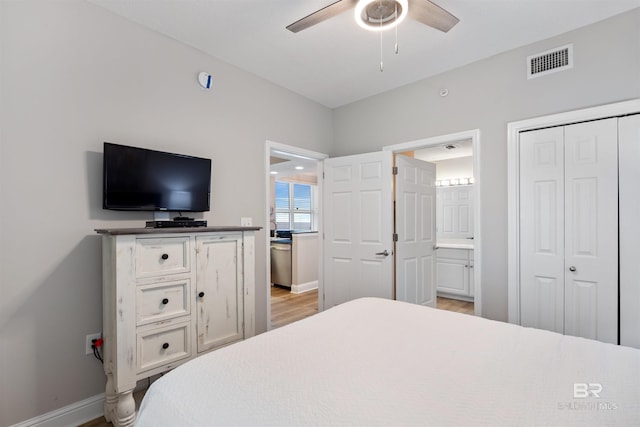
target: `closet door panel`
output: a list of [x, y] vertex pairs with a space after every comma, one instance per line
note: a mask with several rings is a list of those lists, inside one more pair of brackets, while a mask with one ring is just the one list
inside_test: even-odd
[[561, 219], [564, 215], [564, 132], [562, 128], [552, 128], [522, 133], [520, 137], [520, 282], [521, 325], [564, 333], [564, 223]]
[[566, 288], [566, 307], [565, 318], [566, 334], [586, 338], [598, 340], [598, 318], [597, 314], [598, 306], [598, 283], [571, 279], [569, 277], [565, 284]]
[[565, 330], [565, 334], [595, 339], [606, 342], [617, 343], [618, 337], [618, 190], [617, 118], [565, 126]]
[[620, 344], [640, 349], [640, 219], [640, 114], [619, 118], [619, 155], [620, 233]]

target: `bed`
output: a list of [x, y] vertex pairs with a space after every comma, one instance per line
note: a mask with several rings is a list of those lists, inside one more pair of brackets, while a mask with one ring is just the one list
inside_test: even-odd
[[148, 389], [135, 422], [137, 427], [214, 426], [473, 426], [605, 425], [640, 426], [640, 350], [608, 344], [400, 302], [374, 298], [364, 298], [342, 304], [311, 317], [194, 359], [162, 377]]

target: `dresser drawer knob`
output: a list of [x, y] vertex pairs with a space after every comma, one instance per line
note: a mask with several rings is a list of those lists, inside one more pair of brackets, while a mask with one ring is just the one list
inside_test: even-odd
[[198, 293], [198, 295], [200, 298], [204, 297], [205, 293], [201, 291], [201, 292]]
[[169, 300], [168, 298], [164, 298], [162, 301], [163, 306], [164, 305], [168, 304]]
[[162, 348], [166, 350], [167, 349], [169, 348], [169, 343], [164, 343], [162, 346]]
[[161, 255], [161, 257], [163, 260], [167, 260], [169, 257], [169, 255], [165, 253]]

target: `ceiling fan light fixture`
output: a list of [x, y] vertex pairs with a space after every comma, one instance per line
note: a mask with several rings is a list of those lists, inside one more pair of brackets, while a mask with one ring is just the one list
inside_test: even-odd
[[358, 25], [363, 28], [370, 31], [382, 31], [393, 28], [402, 22], [406, 17], [408, 13], [408, 0], [360, 0], [355, 7], [355, 20]]

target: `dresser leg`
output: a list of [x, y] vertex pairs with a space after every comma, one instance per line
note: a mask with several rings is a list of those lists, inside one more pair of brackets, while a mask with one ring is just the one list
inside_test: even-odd
[[136, 416], [135, 402], [133, 396], [133, 390], [124, 393], [118, 394], [118, 398], [115, 410], [111, 421], [115, 427], [133, 427]]
[[104, 415], [106, 421], [110, 422], [116, 427], [133, 427], [136, 415], [136, 411], [135, 402], [133, 396], [133, 389], [122, 393], [117, 393], [113, 386], [112, 374], [107, 374], [107, 382], [105, 394]]
[[107, 422], [111, 422], [113, 418], [112, 415], [116, 409], [118, 398], [117, 394], [113, 386], [113, 375], [108, 372], [107, 378], [105, 394], [104, 409], [104, 417]]

